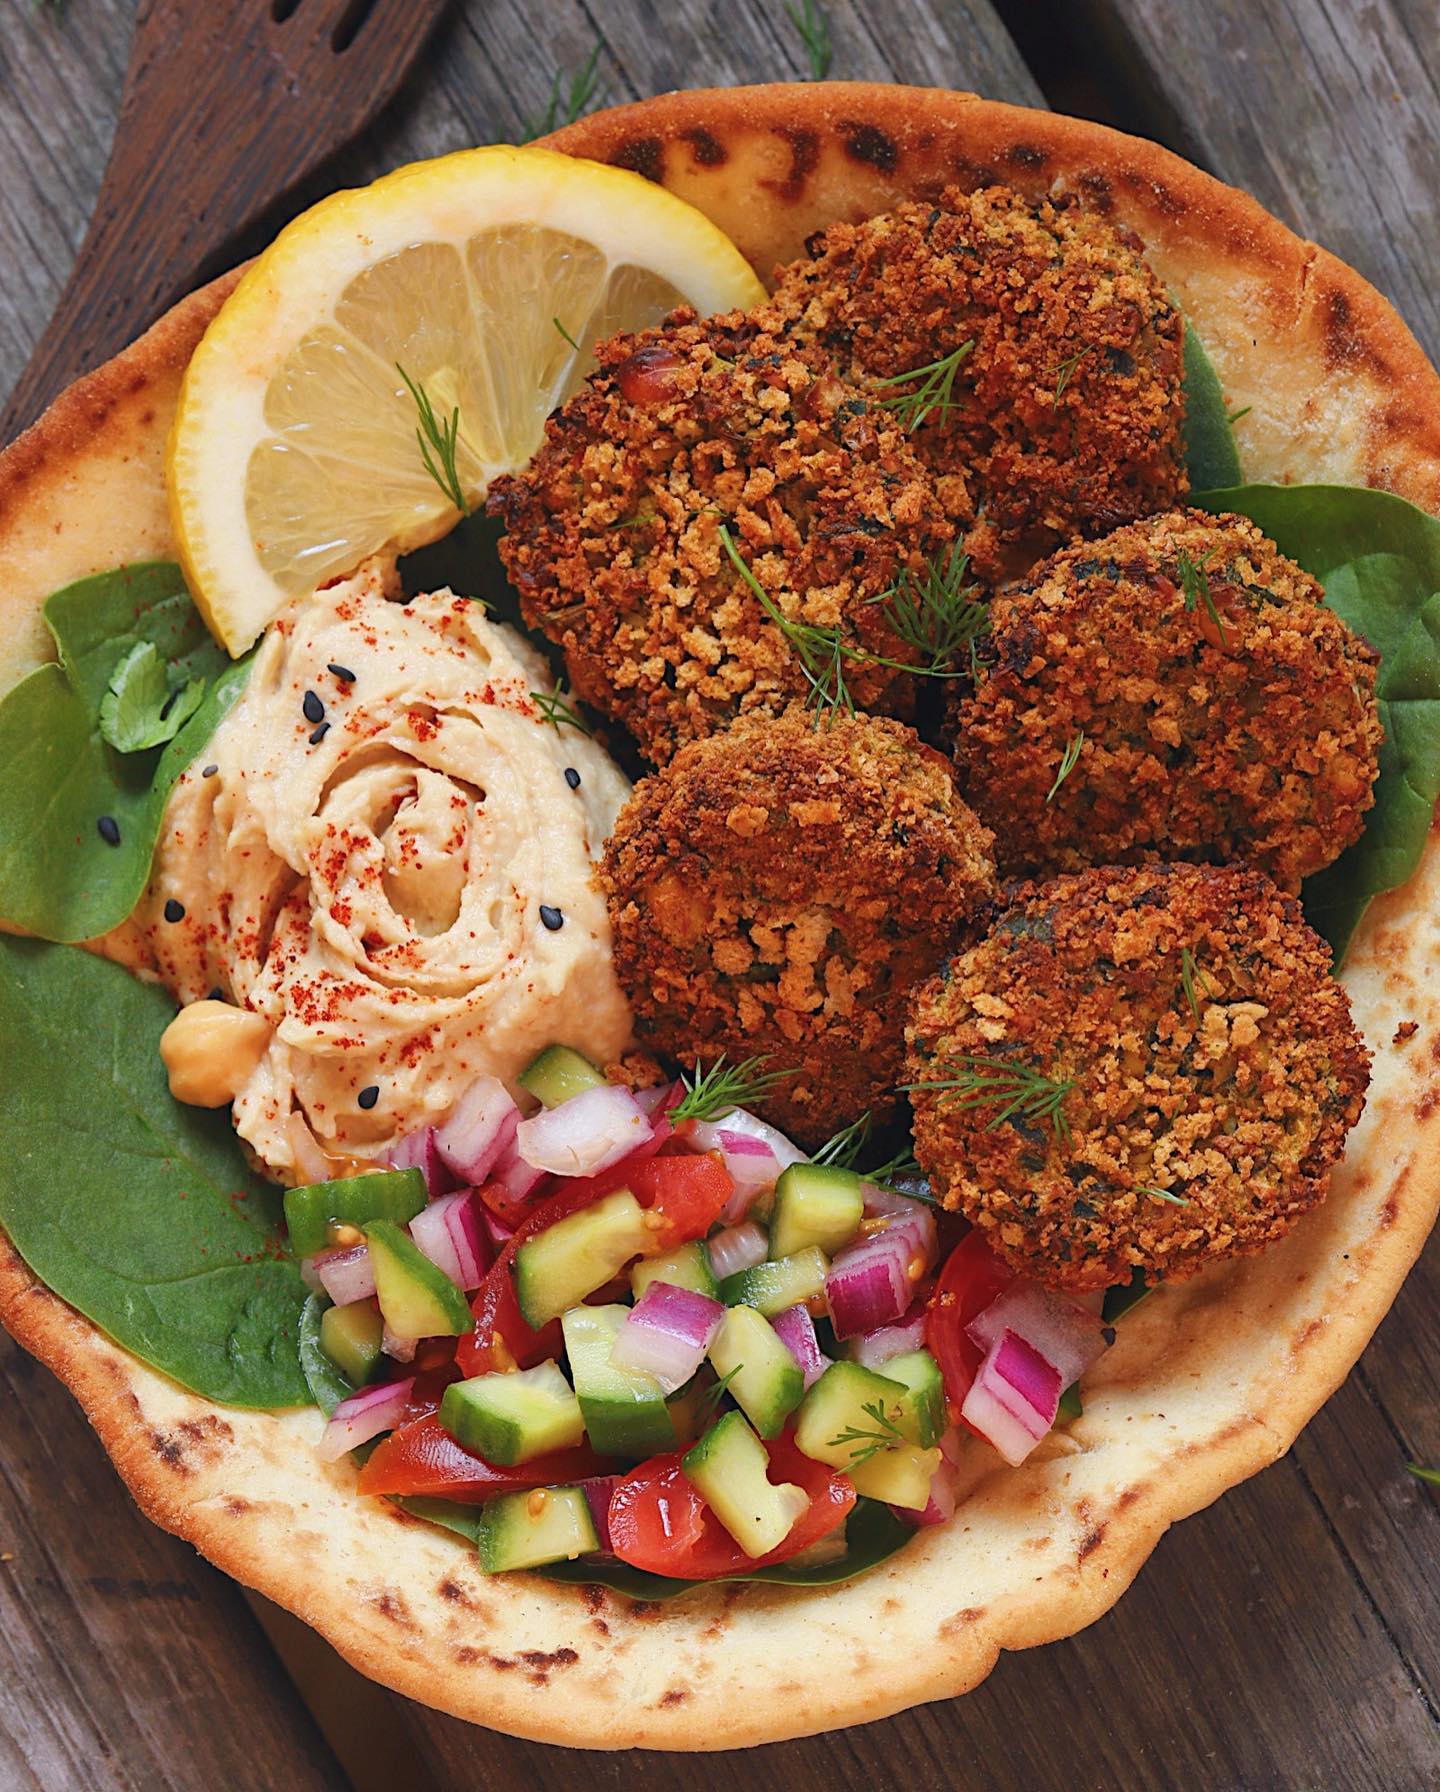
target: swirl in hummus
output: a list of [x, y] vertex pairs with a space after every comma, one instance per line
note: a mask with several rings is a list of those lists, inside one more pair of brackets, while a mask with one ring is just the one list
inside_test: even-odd
[[601, 1062], [617, 1057], [631, 1037], [630, 1012], [612, 971], [607, 913], [590, 875], [629, 787], [602, 749], [576, 729], [549, 723], [530, 693], [551, 688], [545, 663], [515, 631], [488, 621], [482, 605], [444, 591], [396, 603], [373, 571], [292, 605], [263, 640], [244, 693], [172, 794], [139, 921], [157, 972], [183, 1004], [218, 994], [268, 1021], [275, 1031], [233, 1100], [235, 1128], [266, 1165], [287, 1181], [334, 1173], [337, 1160], [375, 1158], [402, 1135], [444, 1114], [479, 1074], [511, 1079], [544, 1044], [570, 1041]]

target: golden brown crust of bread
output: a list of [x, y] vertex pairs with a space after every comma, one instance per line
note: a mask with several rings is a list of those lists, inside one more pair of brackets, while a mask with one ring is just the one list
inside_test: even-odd
[[[37, 1283], [0, 1239], [0, 1319], [76, 1393], [143, 1509], [235, 1576], [300, 1614], [364, 1672], [428, 1703], [517, 1734], [588, 1747], [729, 1748], [871, 1719], [976, 1685], [1000, 1652], [1071, 1635], [1118, 1599], [1166, 1528], [1279, 1456], [1353, 1365], [1419, 1250], [1440, 1202], [1440, 993], [1426, 971], [1440, 953], [1440, 837], [1435, 834], [1415, 880], [1373, 905], [1344, 975], [1357, 1022], [1377, 1052], [1370, 1101], [1325, 1203], [1272, 1252], [1213, 1270], [1140, 1306], [1088, 1384], [1084, 1417], [1016, 1472], [976, 1451], [964, 1522], [934, 1529], [862, 1580], [813, 1595], [752, 1586], [691, 1595], [659, 1610], [530, 1577], [485, 1580], [457, 1540], [353, 1495], [353, 1470], [315, 1460], [318, 1413], [263, 1415], [214, 1408], [137, 1363]], [[1156, 265], [1199, 324], [1233, 403], [1255, 406], [1240, 426], [1241, 449], [1254, 476], [1370, 481], [1440, 512], [1440, 383], [1391, 307], [1352, 270], [1288, 232], [1253, 203], [1160, 150], [1091, 125], [941, 92], [837, 85], [674, 95], [584, 120], [555, 139], [561, 149], [641, 166], [702, 206], [768, 271], [830, 218], [859, 216], [953, 178], [1074, 187], [1144, 236]], [[177, 373], [217, 289], [182, 305], [120, 360], [80, 383], [0, 463], [0, 617], [28, 643], [0, 663], [1, 685], [43, 651], [37, 605], [68, 576], [167, 547], [157, 472]]]

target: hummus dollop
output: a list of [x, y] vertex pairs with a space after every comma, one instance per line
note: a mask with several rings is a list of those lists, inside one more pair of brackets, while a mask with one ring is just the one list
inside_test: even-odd
[[218, 994], [273, 1024], [269, 1046], [233, 1101], [236, 1130], [283, 1180], [310, 1180], [354, 1158], [375, 1159], [402, 1135], [443, 1116], [479, 1074], [511, 1080], [546, 1043], [568, 1042], [602, 1063], [619, 1056], [631, 1038], [630, 1012], [613, 972], [606, 907], [591, 874], [629, 785], [600, 747], [576, 728], [551, 722], [531, 694], [552, 688], [546, 664], [515, 630], [490, 622], [482, 605], [445, 591], [393, 602], [380, 572], [368, 572], [291, 606], [265, 636], [244, 693], [172, 793], [139, 922], [158, 974], [183, 1004]]

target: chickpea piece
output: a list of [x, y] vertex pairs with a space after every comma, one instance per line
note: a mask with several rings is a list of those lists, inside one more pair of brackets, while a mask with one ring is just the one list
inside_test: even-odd
[[269, 1044], [273, 1028], [263, 1017], [222, 1001], [204, 999], [185, 1006], [161, 1035], [160, 1054], [167, 1070], [172, 1095], [179, 1101], [205, 1108], [218, 1108], [230, 1102], [258, 1066]]

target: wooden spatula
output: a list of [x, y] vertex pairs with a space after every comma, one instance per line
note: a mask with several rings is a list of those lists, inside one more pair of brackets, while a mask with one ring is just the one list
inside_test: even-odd
[[0, 442], [8, 441], [32, 420], [67, 381], [118, 351], [194, 283], [200, 268], [330, 155], [355, 138], [396, 90], [426, 42], [448, 0], [203, 0], [141, 0], [114, 143], [91, 224], [57, 308], [0, 419]]

